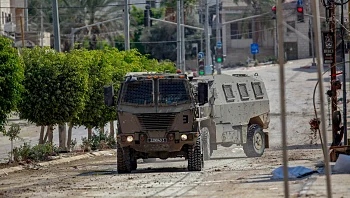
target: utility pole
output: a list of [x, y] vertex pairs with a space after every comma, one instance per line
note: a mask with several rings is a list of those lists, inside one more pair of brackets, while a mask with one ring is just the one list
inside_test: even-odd
[[[336, 46], [337, 48], [336, 41], [336, 27], [335, 10], [336, 6], [334, 1], [329, 1], [330, 3], [330, 28], [330, 32], [332, 33], [333, 41], [333, 58], [331, 66], [331, 84], [332, 96], [331, 100], [332, 114], [332, 118], [337, 109], [337, 87], [333, 85], [336, 80], [336, 71], [337, 73], [336, 64]], [[335, 142], [335, 136], [338, 130], [338, 126], [332, 123], [332, 142]]]
[[[220, 4], [220, 0], [216, 0], [216, 39], [217, 43], [221, 42], [221, 34], [220, 30], [221, 26], [220, 21], [220, 8], [219, 10]], [[216, 62], [217, 66], [216, 64], [217, 74], [221, 74], [221, 63]]]
[[312, 11], [313, 19], [313, 26], [315, 34], [315, 45], [317, 61], [317, 74], [319, 82], [319, 93], [321, 121], [321, 126], [320, 128], [322, 132], [323, 143], [322, 145], [324, 157], [324, 163], [325, 167], [327, 196], [328, 198], [332, 198], [331, 182], [331, 178], [330, 177], [331, 171], [329, 163], [328, 146], [328, 141], [326, 123], [326, 119], [324, 103], [325, 102], [324, 97], [324, 86], [321, 86], [324, 84], [323, 75], [323, 66], [321, 62], [321, 49], [322, 47], [321, 42], [320, 19], [319, 2], [321, 1], [315, 0], [311, 0], [312, 4]]
[[[58, 10], [58, 4], [57, 0], [52, 0], [53, 10], [53, 17], [54, 35], [54, 47], [57, 52], [61, 52], [60, 33], [59, 21]], [[60, 149], [65, 150], [66, 150], [66, 123], [59, 125], [59, 145]], [[52, 135], [53, 131], [51, 131], [50, 134], [52, 138]]]
[[25, 2], [25, 8], [24, 12], [25, 18], [24, 16], [25, 20], [24, 19], [25, 26], [24, 24], [25, 31], [28, 31], [28, 0], [25, 0], [24, 4]]
[[22, 48], [25, 48], [24, 35], [23, 18], [22, 13], [20, 16], [21, 30], [21, 34]]
[[344, 136], [344, 145], [347, 145], [347, 123], [347, 105], [346, 86], [346, 73], [345, 54], [345, 45], [344, 38], [345, 34], [344, 27], [344, 6], [342, 2], [341, 7], [341, 27], [342, 45], [342, 58], [344, 63], [343, 64], [343, 103], [343, 118]]
[[177, 63], [176, 65], [177, 69], [181, 69], [181, 59], [182, 61], [181, 56], [181, 16], [180, 14], [181, 4], [180, 0], [177, 0], [177, 15], [176, 13], [177, 21]]
[[184, 4], [184, 0], [180, 0], [181, 6], [180, 4], [181, 8], [181, 25], [182, 23], [181, 30], [181, 63], [182, 69], [181, 67], [182, 72], [185, 72], [186, 71], [185, 62], [185, 27], [183, 25], [185, 24], [184, 17], [185, 13]]
[[205, 0], [205, 35], [206, 51], [205, 55], [206, 59], [206, 66], [210, 66], [210, 60], [211, 56], [210, 47], [210, 43], [209, 26], [209, 3], [208, 5], [209, 0]]
[[129, 30], [130, 32], [129, 27], [130, 23], [129, 18], [129, 0], [124, 0], [124, 28], [125, 44], [125, 50], [130, 50], [130, 41]]
[[[309, 29], [311, 42], [312, 58], [313, 60], [312, 65], [313, 67], [316, 66], [315, 59], [315, 54], [314, 39], [314, 35], [313, 26], [312, 17], [309, 16]], [[312, 15], [310, 0], [309, 1], [309, 6], [308, 4], [309, 14]]]
[[280, 79], [280, 100], [281, 118], [282, 140], [283, 162], [283, 167], [284, 189], [284, 194], [285, 198], [289, 198], [289, 190], [288, 175], [289, 177], [288, 170], [288, 161], [287, 142], [287, 138], [286, 115], [285, 92], [285, 84], [284, 61], [284, 35], [283, 16], [282, 1], [284, 0], [277, 0], [277, 17], [276, 15], [278, 34], [278, 50], [279, 54], [278, 58], [280, 67], [279, 73]]
[[53, 8], [53, 18], [54, 34], [54, 47], [57, 52], [61, 52], [60, 35], [59, 19], [58, 12], [58, 5], [57, 0], [52, 0]]
[[41, 4], [41, 10], [40, 8], [41, 12], [41, 47], [43, 47], [43, 43], [44, 41], [43, 42], [44, 36], [44, 32], [43, 17], [43, 9], [42, 11], [43, 7], [42, 2]]

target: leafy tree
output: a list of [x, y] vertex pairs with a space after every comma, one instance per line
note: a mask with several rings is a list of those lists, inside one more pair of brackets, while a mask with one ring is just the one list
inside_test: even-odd
[[7, 121], [7, 116], [12, 110], [16, 110], [16, 108], [20, 100], [20, 95], [23, 87], [21, 83], [24, 77], [23, 71], [24, 71], [22, 59], [18, 55], [18, 53], [16, 49], [12, 47], [12, 42], [11, 40], [1, 36], [0, 39], [0, 100], [0, 131], [4, 131], [4, 127]]
[[[37, 47], [33, 49], [27, 49], [23, 51], [23, 58], [26, 64], [25, 71], [25, 78], [23, 83], [25, 90], [22, 95], [22, 101], [20, 106], [19, 106], [21, 117], [42, 126], [60, 124], [73, 120], [84, 107], [85, 94], [87, 90], [87, 72], [85, 69], [85, 64], [81, 62], [84, 57], [80, 57], [73, 53], [67, 55], [64, 53], [58, 53], [48, 48], [41, 48]], [[52, 144], [52, 135], [50, 141]]]
[[4, 135], [9, 137], [9, 139], [11, 142], [11, 149], [10, 162], [14, 161], [13, 160], [13, 141], [15, 141], [17, 139], [22, 139], [19, 136], [21, 129], [19, 125], [14, 123], [10, 126], [9, 130], [5, 131]]

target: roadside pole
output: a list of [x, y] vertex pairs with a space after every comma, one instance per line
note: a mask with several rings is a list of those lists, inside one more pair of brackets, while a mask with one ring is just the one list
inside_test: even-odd
[[[343, 121], [344, 133], [343, 137], [344, 141], [344, 145], [347, 145], [347, 106], [346, 83], [346, 65], [347, 64], [343, 63], [343, 102]], [[341, 26], [342, 44], [342, 57], [344, 63], [345, 61], [345, 44], [344, 37], [345, 33], [344, 24], [344, 6], [342, 3], [341, 8]]]
[[315, 34], [315, 45], [317, 61], [317, 68], [318, 66], [317, 74], [319, 82], [319, 93], [320, 103], [321, 125], [320, 129], [322, 132], [323, 143], [322, 147], [323, 147], [324, 160], [326, 179], [327, 192], [327, 196], [328, 198], [332, 198], [331, 182], [330, 175], [331, 172], [329, 163], [328, 146], [328, 141], [326, 124], [326, 120], [324, 104], [325, 104], [324, 95], [324, 90], [323, 69], [323, 65], [321, 61], [321, 47], [322, 49], [321, 41], [320, 20], [319, 1], [317, 0], [311, 0], [312, 4], [312, 10], [313, 14], [311, 15], [318, 17], [313, 17], [313, 27]]
[[181, 22], [180, 11], [181, 5], [180, 0], [177, 0], [177, 15], [176, 13], [177, 21], [177, 63], [176, 65], [177, 69], [181, 69]]
[[125, 45], [125, 51], [130, 50], [130, 35], [129, 30], [130, 32], [129, 28], [130, 26], [129, 13], [129, 0], [124, 0], [124, 29]]
[[205, 40], [206, 46], [205, 51], [206, 49], [205, 58], [206, 56], [206, 61], [205, 65], [208, 66], [210, 65], [211, 54], [210, 49], [210, 43], [209, 26], [209, 0], [206, 0], [205, 5], [205, 29], [204, 27], [205, 31]]
[[[54, 47], [57, 52], [61, 52], [60, 32], [59, 22], [58, 9], [58, 4], [57, 0], [52, 0], [53, 8], [53, 17], [54, 35]], [[66, 150], [66, 123], [59, 125], [59, 148], [63, 150]], [[53, 131], [50, 131], [51, 134], [50, 134], [52, 138], [52, 135]]]
[[181, 67], [182, 72], [186, 72], [185, 61], [185, 29], [183, 25], [185, 24], [184, 17], [185, 10], [184, 9], [184, 1], [186, 0], [180, 0], [180, 2], [181, 10], [180, 8], [181, 14], [181, 63], [182, 69]]
[[[278, 57], [280, 68], [279, 77], [280, 75], [280, 91], [281, 121], [282, 137], [283, 159], [283, 167], [284, 189], [284, 194], [285, 198], [289, 198], [289, 181], [288, 176], [289, 178], [288, 169], [288, 163], [287, 142], [287, 137], [286, 118], [286, 114], [285, 93], [285, 84], [284, 67], [284, 63], [285, 59], [283, 58], [285, 57], [280, 54], [284, 54], [284, 35], [283, 16], [282, 9], [277, 9], [277, 14], [276, 21], [277, 19], [278, 39], [278, 50], [280, 55]], [[284, 0], [277, 0], [277, 8], [282, 8], [282, 1]]]
[[[220, 0], [216, 0], [216, 39], [217, 43], [221, 42], [221, 34], [220, 30], [221, 26], [220, 21], [220, 10], [219, 8], [220, 4]], [[217, 73], [217, 74], [221, 74], [221, 63], [217, 63], [216, 61], [217, 67], [216, 65]]]
[[[314, 35], [313, 26], [312, 17], [309, 16], [309, 28], [311, 43], [312, 57], [313, 61], [312, 63], [312, 67], [316, 66], [315, 59], [315, 50], [314, 39]], [[309, 8], [308, 6], [309, 12], [312, 16], [311, 6], [310, 2], [309, 4]]]

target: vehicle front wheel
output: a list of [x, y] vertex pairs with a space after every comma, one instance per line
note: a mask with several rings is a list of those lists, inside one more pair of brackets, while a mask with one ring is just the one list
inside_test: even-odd
[[193, 145], [189, 146], [188, 151], [188, 170], [191, 171], [201, 171], [204, 164], [203, 161], [203, 156], [201, 152], [201, 141], [200, 136], [197, 140], [195, 145]]
[[251, 124], [253, 125], [249, 126], [247, 133], [247, 141], [243, 146], [244, 153], [245, 153], [247, 157], [259, 157], [263, 155], [265, 148], [265, 136], [263, 130], [260, 126], [256, 124]]
[[130, 147], [123, 147], [122, 149], [118, 143], [117, 150], [117, 169], [118, 173], [130, 173], [132, 169], [131, 162]]
[[203, 151], [203, 158], [205, 161], [210, 160], [211, 153], [210, 142], [210, 133], [208, 128], [207, 127], [203, 127], [201, 130], [201, 136]]

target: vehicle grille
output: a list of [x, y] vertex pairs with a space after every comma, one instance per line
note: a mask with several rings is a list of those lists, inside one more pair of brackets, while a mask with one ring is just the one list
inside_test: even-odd
[[143, 130], [169, 130], [170, 126], [171, 127], [176, 115], [171, 113], [165, 113], [161, 114], [139, 114], [138, 117], [140, 123]]

